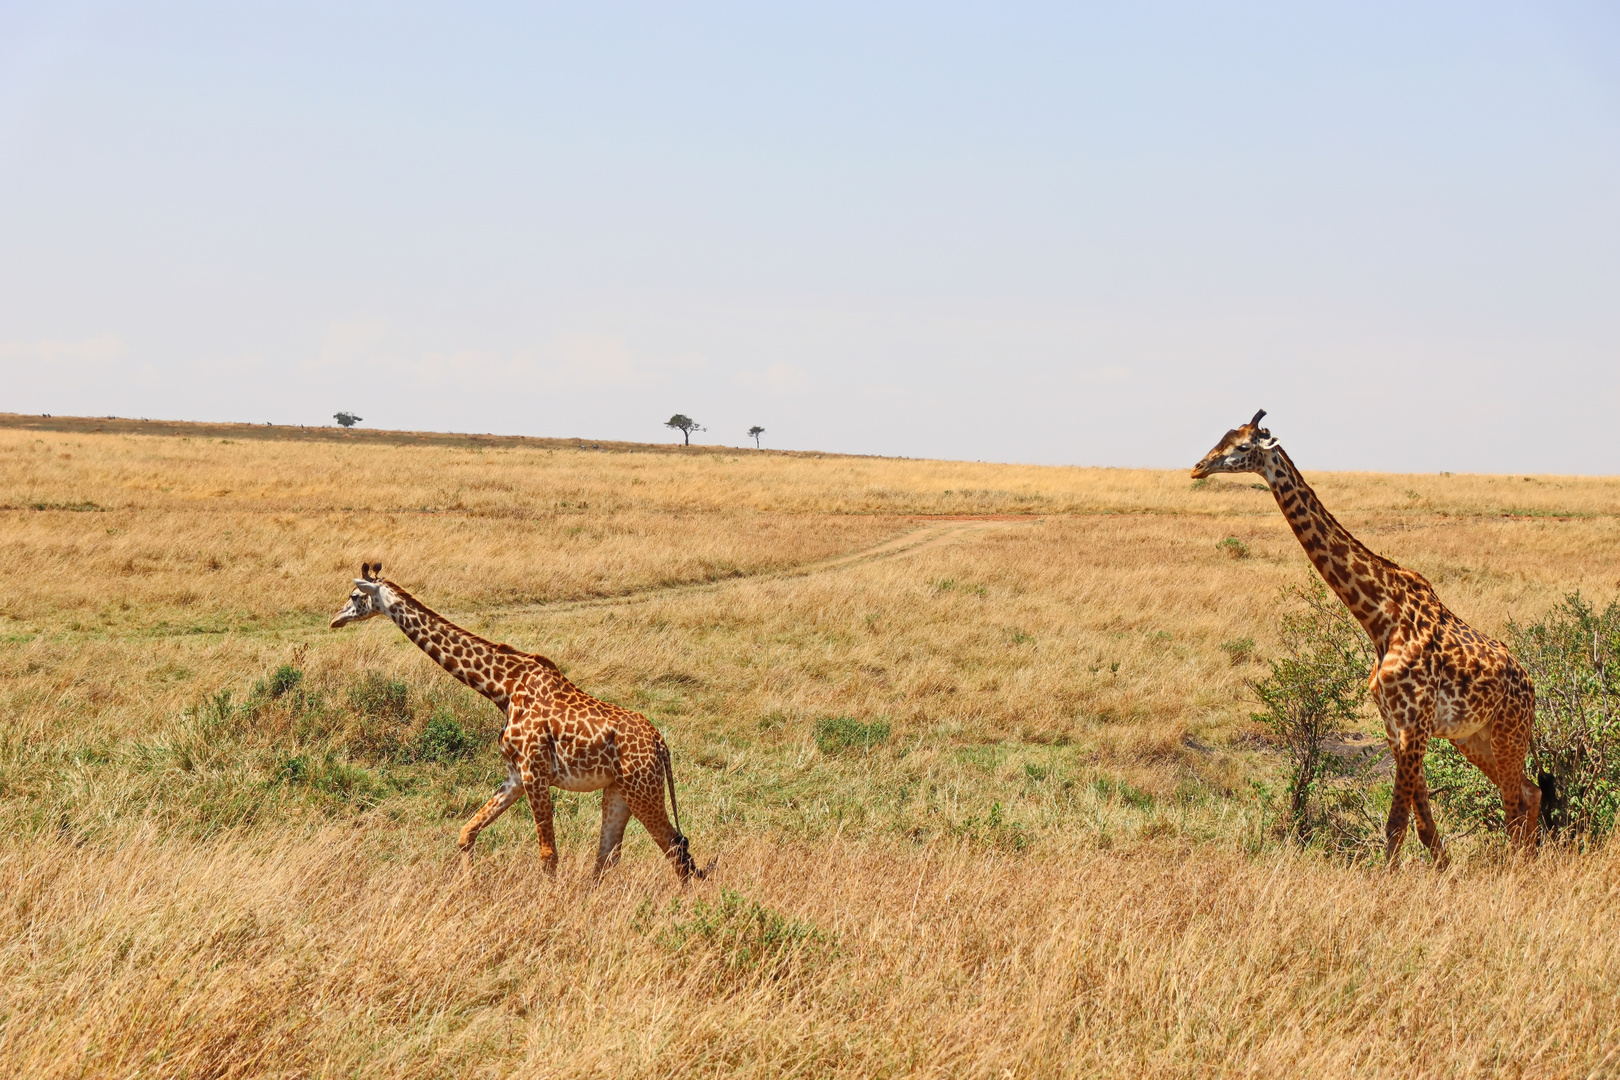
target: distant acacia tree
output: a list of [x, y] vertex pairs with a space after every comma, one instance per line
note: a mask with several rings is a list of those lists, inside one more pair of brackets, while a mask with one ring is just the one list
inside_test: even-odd
[[362, 417], [345, 411], [341, 411], [334, 414], [334, 418], [343, 428], [349, 428], [362, 421]]
[[691, 433], [705, 430], [705, 428], [686, 415], [677, 413], [664, 423], [666, 427], [679, 430], [683, 433], [684, 445], [689, 445]]
[[766, 429], [761, 426], [756, 425], [749, 428], [747, 434], [751, 437], [755, 438], [756, 444], [756, 449], [760, 449], [760, 436], [765, 433]]

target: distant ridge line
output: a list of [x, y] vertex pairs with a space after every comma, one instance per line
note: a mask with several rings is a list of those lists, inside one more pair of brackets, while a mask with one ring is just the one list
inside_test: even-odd
[[708, 456], [726, 454], [770, 455], [803, 458], [880, 458], [884, 455], [865, 455], [818, 451], [801, 451], [668, 443], [644, 443], [593, 439], [412, 431], [324, 426], [157, 420], [121, 417], [81, 417], [29, 414], [0, 413], [0, 429], [80, 434], [126, 434], [175, 437], [253, 439], [261, 441], [327, 442], [348, 445], [380, 445], [476, 448], [520, 448]]

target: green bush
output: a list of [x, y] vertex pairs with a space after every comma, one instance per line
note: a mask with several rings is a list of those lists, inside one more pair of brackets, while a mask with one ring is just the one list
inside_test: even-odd
[[304, 673], [295, 663], [279, 665], [263, 678], [256, 680], [241, 708], [241, 714], [256, 724], [281, 714], [284, 721], [297, 721], [283, 725], [288, 728], [296, 727], [305, 736], [324, 729], [325, 705], [320, 694], [310, 689]]
[[976, 814], [948, 827], [948, 831], [973, 842], [1012, 851], [1024, 851], [1035, 841], [1030, 829], [1022, 823], [1012, 819], [1005, 813], [1001, 802], [997, 801], [992, 804], [987, 815], [981, 819]]
[[1265, 710], [1252, 716], [1269, 727], [1285, 756], [1285, 829], [1303, 843], [1325, 826], [1354, 839], [1360, 830], [1345, 819], [1343, 792], [1329, 791], [1338, 782], [1364, 780], [1363, 772], [1374, 756], [1365, 752], [1354, 760], [1329, 751], [1326, 739], [1360, 717], [1367, 693], [1367, 677], [1374, 660], [1372, 644], [1356, 621], [1318, 579], [1306, 587], [1292, 587], [1283, 594], [1299, 606], [1281, 617], [1282, 657], [1269, 660], [1270, 675], [1248, 684]]
[[303, 677], [303, 672], [291, 664], [283, 664], [276, 668], [267, 680], [255, 687], [256, 691], [262, 689], [262, 696], [274, 700], [282, 698], [300, 687]]
[[460, 725], [456, 719], [446, 711], [441, 710], [433, 715], [425, 724], [416, 739], [413, 748], [413, 757], [419, 761], [447, 764], [459, 759], [469, 757], [476, 751], [477, 743], [473, 735]]
[[349, 690], [348, 701], [359, 715], [360, 722], [349, 741], [349, 750], [358, 756], [372, 760], [403, 760], [411, 756], [406, 734], [413, 718], [408, 685], [373, 672]]
[[318, 759], [308, 754], [293, 755], [283, 752], [277, 756], [272, 782], [303, 788], [326, 796], [334, 802], [353, 804], [362, 808], [374, 806], [387, 794], [385, 786], [369, 771], [339, 760], [330, 751]]
[[1117, 800], [1135, 809], [1146, 812], [1154, 808], [1156, 800], [1152, 794], [1136, 787], [1124, 780], [1119, 780], [1106, 776], [1099, 776], [1093, 782], [1093, 789], [1099, 798], [1111, 802]]
[[1500, 793], [1493, 783], [1448, 740], [1437, 739], [1430, 742], [1424, 763], [1426, 783], [1431, 797], [1446, 817], [1448, 825], [1459, 828], [1465, 835], [1476, 831], [1501, 829], [1505, 823]]
[[275, 782], [294, 784], [307, 783], [311, 774], [310, 762], [306, 755], [293, 755], [282, 751], [277, 757], [273, 778]]
[[1510, 624], [1511, 642], [1516, 655], [1529, 672], [1537, 690], [1537, 722], [1529, 752], [1534, 776], [1549, 774], [1556, 785], [1557, 803], [1546, 808], [1547, 823], [1556, 830], [1597, 839], [1613, 830], [1620, 807], [1620, 601], [1612, 601], [1601, 614], [1576, 591], [1570, 594], [1540, 621], [1525, 628]]
[[886, 740], [890, 734], [890, 726], [886, 720], [875, 720], [870, 723], [863, 723], [851, 716], [841, 716], [819, 720], [815, 726], [815, 736], [818, 747], [824, 755], [833, 755], [849, 750], [869, 751]]
[[224, 689], [215, 694], [204, 703], [199, 712], [201, 719], [209, 725], [225, 725], [236, 715], [236, 708], [233, 704], [232, 690]]
[[373, 671], [349, 691], [348, 698], [350, 705], [358, 712], [367, 717], [382, 720], [409, 721], [411, 715], [408, 685], [401, 681], [391, 679]]

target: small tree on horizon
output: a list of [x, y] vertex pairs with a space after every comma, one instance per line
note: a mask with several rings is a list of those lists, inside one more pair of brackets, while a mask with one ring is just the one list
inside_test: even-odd
[[706, 430], [705, 428], [686, 415], [678, 413], [665, 422], [665, 426], [673, 429], [680, 430], [683, 435], [684, 445], [690, 445], [690, 436], [693, 432]]
[[349, 428], [362, 421], [360, 416], [345, 411], [341, 411], [334, 414], [333, 418], [344, 428]]
[[766, 429], [761, 426], [756, 425], [749, 428], [747, 434], [755, 439], [756, 443], [756, 449], [760, 449], [760, 436], [765, 433]]

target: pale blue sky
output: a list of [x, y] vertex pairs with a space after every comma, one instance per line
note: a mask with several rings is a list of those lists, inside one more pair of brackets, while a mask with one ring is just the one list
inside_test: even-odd
[[0, 5], [0, 410], [317, 423], [346, 408], [375, 426], [668, 441], [662, 421], [679, 409], [709, 426], [701, 441], [740, 445], [757, 422], [768, 446], [1043, 463], [1187, 466], [1257, 407], [1305, 468], [1620, 473], [1620, 18], [1598, 4], [635, 5], [55, 4]]

